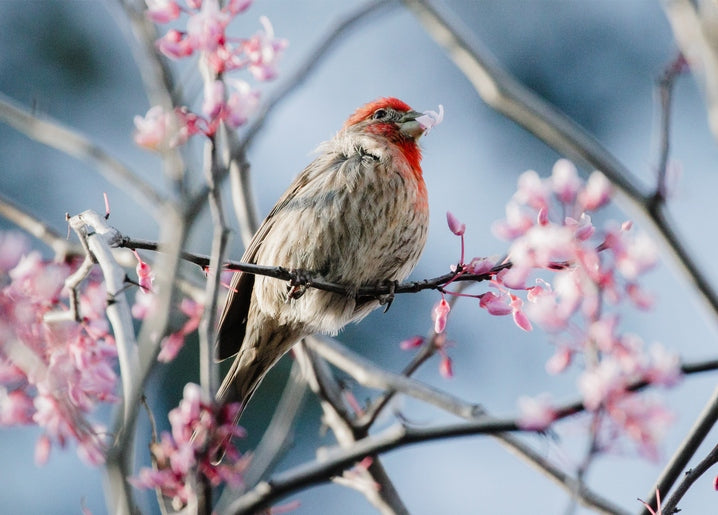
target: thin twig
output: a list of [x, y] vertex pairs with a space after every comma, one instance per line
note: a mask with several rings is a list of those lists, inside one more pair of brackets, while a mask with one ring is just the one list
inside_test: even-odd
[[704, 459], [700, 461], [698, 465], [685, 473], [683, 481], [681, 481], [675, 491], [663, 506], [663, 515], [671, 515], [678, 511], [678, 504], [683, 497], [696, 480], [702, 476], [706, 472], [714, 465], [718, 462], [718, 447], [716, 445]]
[[11, 200], [0, 193], [0, 215], [47, 245], [52, 249], [55, 255], [56, 259], [63, 260], [73, 255], [81, 255], [82, 249], [68, 241], [66, 237], [58, 233], [45, 223], [28, 213], [17, 205]]
[[399, 392], [423, 401], [462, 418], [471, 419], [475, 418], [483, 412], [481, 407], [461, 400], [443, 391], [405, 376], [389, 372], [350, 350], [328, 338], [315, 337], [308, 341], [309, 348], [334, 365], [348, 373], [358, 382], [365, 387]]
[[[491, 280], [494, 275], [504, 269], [511, 267], [511, 262], [506, 262], [495, 266], [488, 272], [480, 274], [450, 272], [433, 278], [416, 281], [405, 282], [395, 286], [386, 282], [382, 282], [374, 286], [366, 286], [357, 288], [327, 281], [321, 278], [316, 272], [296, 269], [289, 270], [283, 267], [260, 265], [227, 260], [223, 265], [223, 269], [240, 271], [274, 278], [287, 281], [304, 286], [349, 296], [354, 296], [359, 300], [368, 300], [391, 294], [417, 293], [424, 290], [437, 290], [442, 291], [442, 287], [450, 282], [481, 282]], [[157, 243], [143, 240], [137, 240], [123, 237], [119, 246], [131, 249], [141, 249], [157, 251], [161, 251]], [[206, 269], [210, 266], [210, 257], [182, 251], [181, 258]]]
[[[646, 501], [647, 506], [655, 507], [657, 502], [656, 491], [665, 497], [679, 478], [686, 468], [688, 463], [715, 424], [718, 419], [718, 388], [716, 388], [689, 432], [676, 450], [653, 487]], [[641, 513], [646, 515], [650, 513], [647, 507]], [[667, 515], [673, 512], [665, 511]]]

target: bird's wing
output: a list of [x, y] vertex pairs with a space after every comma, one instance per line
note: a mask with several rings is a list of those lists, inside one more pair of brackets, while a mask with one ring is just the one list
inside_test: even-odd
[[[224, 360], [237, 354], [240, 348], [245, 335], [247, 320], [255, 278], [254, 274], [238, 272], [233, 276], [224, 308], [219, 320], [217, 336], [217, 350], [216, 355], [219, 360]], [[247, 263], [255, 263], [257, 252], [275, 224], [276, 216], [297, 194], [312, 178], [312, 172], [315, 168], [316, 161], [310, 164], [293, 182], [262, 223], [252, 239], [243, 256], [241, 261]]]

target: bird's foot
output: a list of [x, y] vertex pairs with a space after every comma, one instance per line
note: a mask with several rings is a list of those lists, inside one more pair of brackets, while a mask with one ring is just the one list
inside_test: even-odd
[[287, 286], [287, 297], [286, 302], [298, 299], [305, 293], [307, 286], [311, 281], [311, 276], [304, 271], [299, 269], [294, 269], [290, 271], [292, 276]]
[[395, 280], [388, 280], [383, 283], [389, 286], [389, 293], [384, 295], [379, 296], [379, 301], [381, 305], [385, 306], [384, 313], [388, 311], [395, 298], [395, 289], [399, 283]]

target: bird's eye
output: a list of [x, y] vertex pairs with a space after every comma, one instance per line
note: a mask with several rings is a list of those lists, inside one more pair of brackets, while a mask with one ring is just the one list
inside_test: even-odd
[[387, 115], [387, 111], [384, 109], [379, 109], [374, 113], [373, 118], [374, 119], [381, 119], [386, 117]]

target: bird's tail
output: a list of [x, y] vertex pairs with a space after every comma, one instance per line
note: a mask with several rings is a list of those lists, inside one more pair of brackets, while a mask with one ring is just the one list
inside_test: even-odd
[[[216, 398], [219, 405], [237, 402], [241, 405], [237, 418], [238, 419], [263, 378], [269, 370], [303, 335], [285, 326], [270, 328], [265, 326], [258, 331], [249, 333], [242, 344], [228, 372], [218, 390]], [[252, 337], [253, 333], [257, 337]]]

